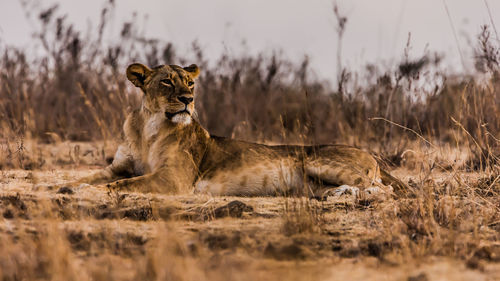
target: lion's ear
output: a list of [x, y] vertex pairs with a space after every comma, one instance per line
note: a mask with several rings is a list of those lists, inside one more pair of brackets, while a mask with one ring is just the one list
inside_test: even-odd
[[192, 64], [188, 66], [183, 68], [185, 71], [189, 72], [192, 77], [195, 78], [199, 75], [200, 71], [199, 67], [196, 64]]
[[134, 64], [129, 65], [126, 72], [127, 76], [127, 77], [135, 86], [140, 87], [144, 86], [144, 83], [147, 77], [151, 74], [152, 70], [146, 66], [142, 64], [138, 63], [134, 63]]

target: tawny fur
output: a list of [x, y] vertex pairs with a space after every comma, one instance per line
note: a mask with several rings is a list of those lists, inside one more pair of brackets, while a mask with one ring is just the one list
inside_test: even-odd
[[109, 187], [130, 189], [145, 192], [180, 193], [196, 192], [217, 195], [250, 196], [267, 196], [291, 194], [317, 196], [333, 188], [349, 186], [358, 188], [362, 190], [376, 186], [388, 191], [387, 185], [401, 187], [402, 183], [380, 169], [376, 160], [368, 153], [353, 147], [341, 145], [299, 146], [286, 145], [274, 146], [245, 142], [222, 137], [212, 136], [192, 117], [194, 110], [194, 79], [199, 75], [199, 69], [195, 64], [184, 68], [174, 65], [160, 66], [152, 69], [140, 64], [131, 64], [127, 70], [127, 77], [136, 86], [142, 89], [144, 95], [141, 107], [129, 114], [124, 124], [125, 141], [117, 150], [113, 163], [104, 170], [87, 178], [82, 179], [75, 183], [105, 184]]

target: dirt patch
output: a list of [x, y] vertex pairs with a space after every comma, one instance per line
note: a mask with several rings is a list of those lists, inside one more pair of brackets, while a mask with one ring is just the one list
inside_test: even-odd
[[[13, 257], [7, 268], [22, 268], [34, 276], [41, 263], [47, 260], [52, 264], [61, 263], [60, 256], [74, 264], [85, 264], [90, 272], [101, 272], [105, 265], [116, 279], [128, 279], [115, 275], [120, 272], [127, 276], [148, 276], [154, 272], [178, 277], [189, 271], [202, 275], [207, 274], [217, 279], [249, 279], [243, 272], [249, 271], [278, 278], [288, 272], [295, 272], [307, 279], [327, 279], [332, 269], [339, 278], [344, 274], [351, 280], [366, 280], [367, 276], [352, 272], [365, 272], [371, 277], [382, 276], [383, 272], [376, 268], [387, 267], [393, 274], [393, 278], [379, 280], [434, 280], [437, 271], [424, 265], [440, 260], [448, 270], [487, 276], [497, 276], [500, 272], [500, 252], [498, 230], [500, 219], [495, 177], [478, 177], [474, 174], [461, 176], [458, 180], [478, 190], [466, 193], [461, 186], [438, 176], [426, 181], [413, 180], [414, 195], [404, 199], [365, 202], [354, 200], [350, 197], [328, 198], [322, 201], [306, 198], [267, 197], [263, 198], [214, 197], [190, 194], [180, 195], [147, 194], [105, 190], [90, 186], [83, 188], [41, 188], [32, 182], [64, 181], [73, 173], [79, 176], [86, 175], [80, 171], [61, 170], [48, 177], [45, 172], [33, 170], [29, 177], [26, 171], [12, 171], [4, 172], [8, 177], [0, 192], [0, 213], [4, 222], [0, 228], [0, 254]], [[31, 262], [21, 262], [24, 258], [18, 253], [29, 253]], [[422, 269], [418, 271], [408, 270], [407, 265]], [[303, 272], [311, 272], [315, 277], [307, 278]], [[68, 266], [66, 270], [77, 272], [76, 267]], [[0, 268], [6, 268], [7, 264], [0, 262]]]

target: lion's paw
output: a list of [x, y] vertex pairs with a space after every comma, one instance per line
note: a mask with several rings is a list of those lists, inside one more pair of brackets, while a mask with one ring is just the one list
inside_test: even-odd
[[342, 185], [332, 191], [333, 194], [331, 195], [338, 197], [344, 195], [351, 195], [356, 198], [359, 196], [359, 192], [360, 192], [358, 187], [351, 186], [347, 185]]

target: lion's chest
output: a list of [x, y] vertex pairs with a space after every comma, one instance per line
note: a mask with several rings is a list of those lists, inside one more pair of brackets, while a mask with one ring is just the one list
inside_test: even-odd
[[146, 120], [144, 126], [142, 134], [145, 141], [149, 143], [150, 142], [151, 142], [155, 139], [159, 132], [165, 124], [166, 119], [164, 114], [160, 113], [155, 113]]
[[157, 113], [152, 115], [147, 119], [145, 120], [143, 128], [141, 133], [142, 137], [137, 144], [137, 155], [136, 159], [140, 159], [141, 165], [143, 167], [144, 173], [148, 173], [153, 171], [158, 168], [161, 163], [162, 159], [162, 150], [161, 139], [159, 138], [161, 129], [164, 129], [165, 123], [165, 115], [161, 113]]

